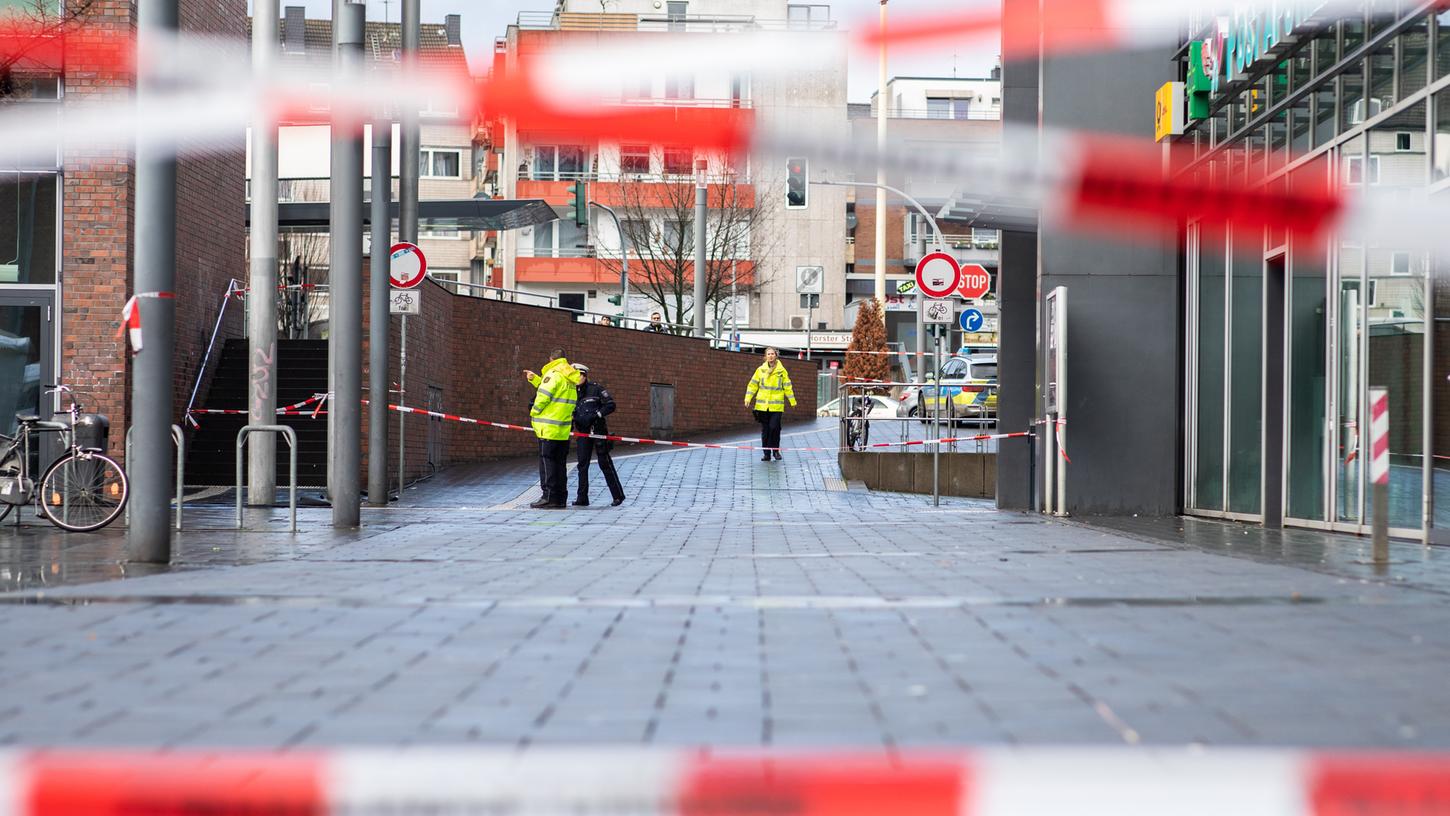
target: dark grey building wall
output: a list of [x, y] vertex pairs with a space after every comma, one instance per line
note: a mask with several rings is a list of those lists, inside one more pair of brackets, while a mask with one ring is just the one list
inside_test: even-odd
[[[999, 335], [999, 427], [1007, 432], [1027, 429], [1037, 413], [1037, 233], [1003, 231], [1001, 240], [998, 292], [1000, 314]], [[1036, 151], [1036, 142], [1023, 134], [1034, 133], [1038, 123], [1038, 60], [1024, 57], [1003, 63], [1003, 127], [1012, 129], [1012, 137], [1004, 141], [1004, 149]], [[1017, 440], [1005, 442], [998, 451], [997, 506], [1006, 509], [1029, 509], [1029, 445]], [[1038, 0], [1003, 0], [1003, 15], [1035, 17]]]
[[[1067, 451], [1072, 461], [1068, 468], [1067, 507], [1072, 514], [1173, 514], [1181, 509], [1181, 301], [1176, 238], [1166, 235], [1162, 241], [1114, 240], [1112, 235], [1071, 232], [1049, 222], [1033, 234], [1004, 234], [1002, 254], [1002, 322], [999, 408], [1004, 429], [1015, 430], [1042, 413], [1039, 327], [1044, 325], [1042, 297], [1058, 285], [1067, 287], [1068, 360]], [[1004, 124], [1037, 125], [1053, 131], [1087, 131], [1152, 139], [1155, 90], [1164, 82], [1175, 79], [1170, 32], [1161, 49], [1021, 57], [1004, 65]], [[999, 506], [1026, 507], [1026, 455], [1004, 446], [999, 461]], [[1003, 0], [1004, 15], [1015, 19], [1006, 25], [1035, 24], [1041, 0]], [[1019, 311], [1029, 301], [1034, 306], [1030, 317]], [[1054, 156], [1040, 156], [1051, 170]], [[1102, 42], [1118, 39], [1105, 32]], [[1014, 133], [1008, 144], [1022, 140]]]
[[[1068, 305], [1066, 447], [1069, 457], [1067, 495], [1070, 514], [1171, 514], [1180, 511], [1182, 390], [1180, 384], [1180, 307], [1177, 241], [1172, 235], [1155, 242], [1135, 233], [1130, 240], [1069, 231], [1049, 225], [1039, 232], [1040, 290], [1044, 294], [1065, 285]], [[1152, 139], [1155, 90], [1175, 77], [1170, 45], [1159, 49], [1043, 57], [1041, 73], [1042, 120], [1044, 128], [1124, 134], [1145, 139]]]

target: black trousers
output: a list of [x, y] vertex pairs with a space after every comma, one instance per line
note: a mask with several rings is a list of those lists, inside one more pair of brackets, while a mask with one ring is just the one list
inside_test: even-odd
[[552, 503], [564, 504], [567, 496], [567, 458], [569, 450], [569, 440], [552, 440], [540, 439], [540, 480], [543, 499]]
[[597, 455], [598, 462], [613, 500], [622, 501], [625, 495], [610, 453], [613, 442], [585, 437], [578, 439], [577, 446], [579, 484], [578, 482], [577, 500], [581, 502], [589, 502], [589, 469], [592, 458]]
[[767, 448], [773, 448], [777, 451], [768, 451], [763, 453], [777, 453], [780, 444], [783, 412], [763, 411], [755, 411], [756, 417], [762, 428], [761, 446]]

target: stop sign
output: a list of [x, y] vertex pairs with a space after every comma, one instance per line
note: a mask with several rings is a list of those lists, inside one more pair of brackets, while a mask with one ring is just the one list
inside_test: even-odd
[[979, 264], [965, 264], [960, 267], [961, 271], [961, 282], [957, 291], [960, 296], [967, 299], [976, 299], [984, 296], [989, 292], [991, 282], [990, 275], [986, 269]]

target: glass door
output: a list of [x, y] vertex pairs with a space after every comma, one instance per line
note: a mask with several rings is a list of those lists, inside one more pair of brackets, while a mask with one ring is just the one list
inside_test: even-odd
[[[48, 416], [49, 411], [41, 411], [43, 384], [53, 382], [52, 319], [51, 294], [47, 292], [33, 293], [8, 292], [0, 288], [0, 434], [13, 435], [17, 428], [16, 414], [39, 414]], [[32, 471], [37, 467], [42, 451], [38, 445], [32, 448]]]

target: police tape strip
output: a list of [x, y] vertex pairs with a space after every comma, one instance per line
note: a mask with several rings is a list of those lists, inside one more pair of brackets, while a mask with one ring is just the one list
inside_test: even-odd
[[15, 751], [0, 755], [0, 815], [25, 816], [138, 813], [258, 814], [396, 814], [476, 813], [529, 815], [756, 816], [763, 814], [890, 814], [894, 816], [1090, 816], [1097, 813], [1118, 816], [1328, 816], [1342, 814], [1443, 814], [1450, 805], [1450, 754], [1226, 749], [1023, 749], [962, 752], [871, 752], [697, 751], [658, 749], [460, 749], [417, 747], [402, 751], [352, 749], [287, 752], [74, 750]]
[[[570, 433], [572, 437], [682, 448], [714, 449], [751, 451], [836, 452], [853, 449], [848, 447], [766, 447], [751, 445], [720, 443], [704, 443], [663, 440], [618, 435], [590, 434], [575, 431]], [[1015, 433], [981, 434], [972, 436], [898, 442], [874, 443], [855, 450], [936, 445], [1025, 437], [1031, 436], [1033, 432], [1013, 432]], [[518, 431], [533, 432], [529, 427], [475, 419], [447, 413], [389, 404], [389, 410], [479, 426]]]
[[[278, 408], [276, 416], [325, 416], [327, 412], [319, 408], [329, 398], [324, 394], [314, 394], [305, 400]], [[202, 424], [194, 419], [195, 415], [248, 416], [252, 414], [246, 409], [199, 409], [195, 407], [187, 412], [186, 419], [191, 428], [202, 428]], [[302, 410], [314, 403], [318, 403], [318, 409], [308, 410]]]

